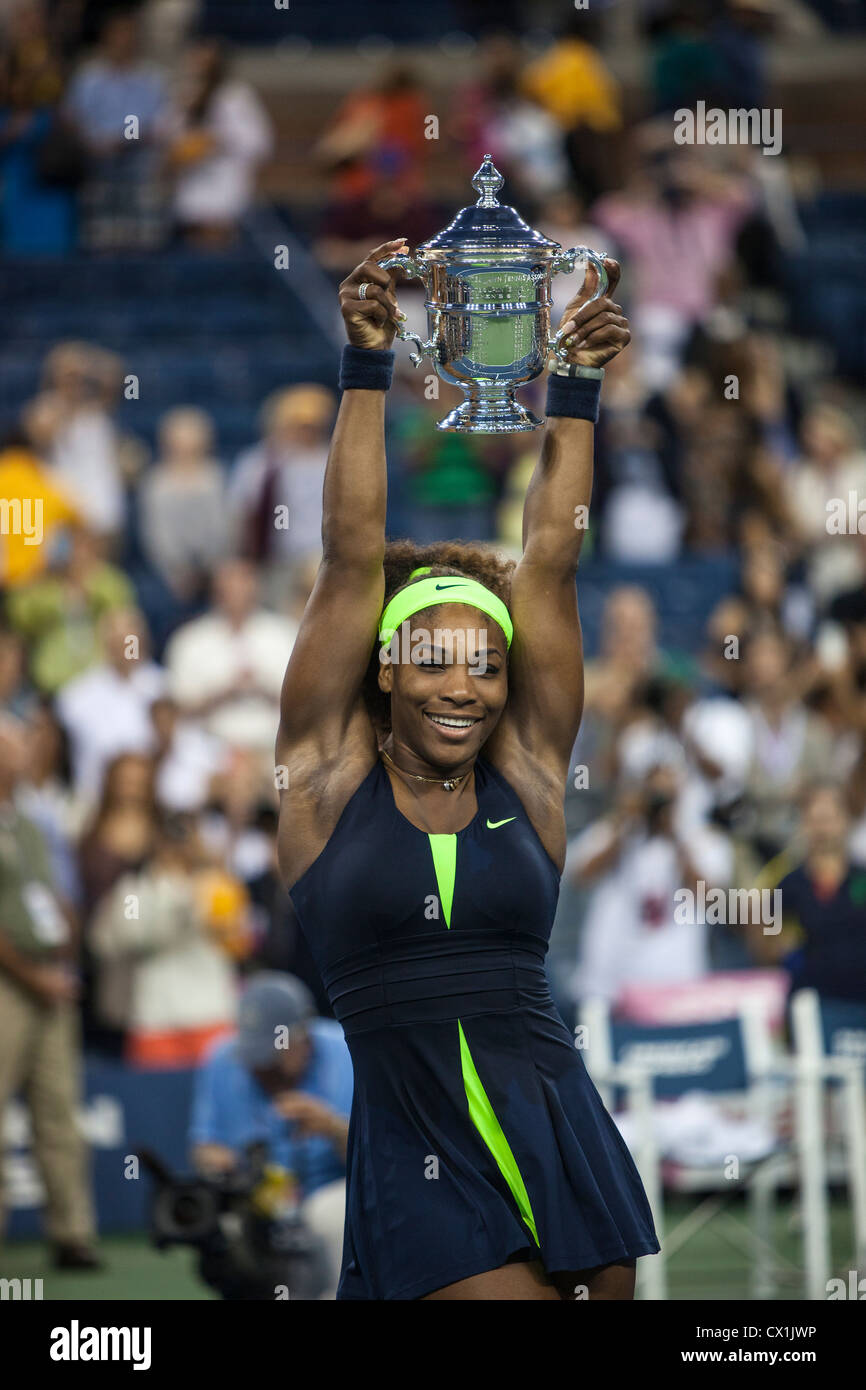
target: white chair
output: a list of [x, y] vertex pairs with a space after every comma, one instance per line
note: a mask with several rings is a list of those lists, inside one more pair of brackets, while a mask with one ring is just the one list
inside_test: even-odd
[[[672, 1230], [665, 1232], [664, 1188], [655, 1103], [702, 1091], [720, 1100], [737, 1101], [748, 1117], [773, 1124], [781, 1087], [787, 1092], [789, 1072], [775, 1062], [767, 1019], [761, 1009], [748, 1003], [737, 1016], [710, 1022], [641, 1025], [612, 1019], [606, 1001], [587, 1001], [581, 1010], [581, 1023], [586, 1027], [586, 1067], [611, 1110], [618, 1091], [636, 1124], [635, 1160], [646, 1189], [662, 1249], [660, 1256], [638, 1262], [640, 1297], [663, 1300], [667, 1295], [667, 1260], [716, 1215], [717, 1232], [751, 1257], [752, 1298], [774, 1297], [782, 1263], [788, 1279], [799, 1281], [799, 1270], [779, 1256], [772, 1243], [772, 1214], [775, 1191], [792, 1171], [790, 1148], [782, 1139], [772, 1138], [770, 1151], [762, 1157], [737, 1164], [735, 1177], [725, 1172], [717, 1160], [713, 1166], [678, 1165], [676, 1186], [679, 1191], [714, 1191]], [[724, 1210], [727, 1195], [745, 1188], [750, 1206], [748, 1227]]]
[[[797, 1137], [801, 1166], [804, 1237], [808, 1247], [807, 1267], [807, 1298], [825, 1300], [831, 1271], [831, 1258], [827, 1191], [832, 1180], [846, 1178], [852, 1206], [854, 1233], [854, 1268], [866, 1268], [866, 1104], [863, 1085], [866, 1080], [866, 1004], [823, 999], [812, 989], [797, 990], [791, 1001], [791, 1020], [794, 1048], [793, 1071], [796, 1085]], [[839, 1124], [834, 1127], [832, 1099], [841, 1098]]]

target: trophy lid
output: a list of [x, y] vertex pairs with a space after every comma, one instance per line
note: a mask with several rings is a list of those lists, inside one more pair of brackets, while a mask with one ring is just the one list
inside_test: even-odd
[[499, 203], [495, 194], [503, 187], [504, 178], [494, 165], [490, 154], [486, 154], [480, 167], [472, 179], [472, 186], [480, 193], [477, 203], [463, 208], [448, 226], [418, 248], [419, 252], [447, 249], [468, 249], [495, 250], [528, 248], [558, 250], [560, 245], [528, 226], [513, 207]]

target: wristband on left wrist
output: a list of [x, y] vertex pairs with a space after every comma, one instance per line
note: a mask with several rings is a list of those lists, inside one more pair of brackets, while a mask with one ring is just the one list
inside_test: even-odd
[[582, 419], [594, 424], [598, 423], [601, 386], [601, 377], [563, 376], [552, 372], [548, 379], [546, 415], [551, 418], [565, 418]]

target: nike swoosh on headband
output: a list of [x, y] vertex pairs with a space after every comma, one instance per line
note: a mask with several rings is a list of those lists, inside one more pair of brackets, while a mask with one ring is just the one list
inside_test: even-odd
[[437, 596], [438, 591], [461, 588], [463, 592], [453, 602], [478, 608], [500, 626], [505, 634], [506, 644], [510, 648], [514, 633], [513, 623], [505, 603], [482, 583], [473, 579], [440, 582], [439, 577], [431, 576], [427, 578], [418, 578], [398, 591], [387, 604], [380, 618], [378, 635], [380, 643], [388, 644], [403, 622], [423, 609], [433, 607], [442, 602]]
[[487, 823], [487, 829], [494, 829], [517, 819], [513, 816], [496, 822], [491, 822], [488, 818]]

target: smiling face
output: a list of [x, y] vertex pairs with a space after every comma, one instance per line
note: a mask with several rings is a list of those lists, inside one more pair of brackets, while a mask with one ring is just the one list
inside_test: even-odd
[[[479, 610], [464, 604], [445, 604], [416, 613], [389, 646], [392, 660], [380, 667], [379, 686], [391, 696], [391, 726], [395, 744], [408, 750], [427, 766], [449, 770], [473, 760], [500, 719], [507, 697], [506, 638], [499, 625]], [[407, 625], [410, 640], [397, 643]]]

